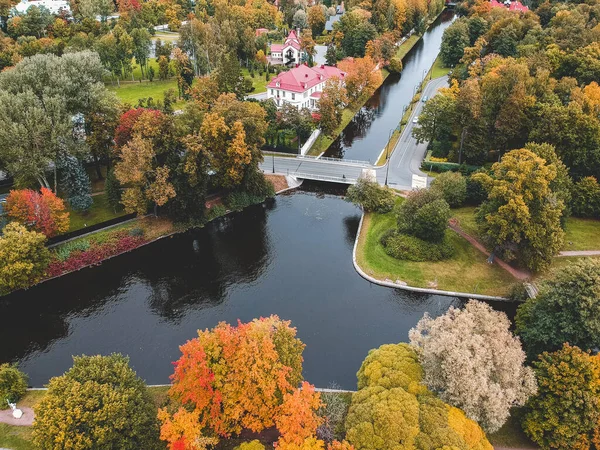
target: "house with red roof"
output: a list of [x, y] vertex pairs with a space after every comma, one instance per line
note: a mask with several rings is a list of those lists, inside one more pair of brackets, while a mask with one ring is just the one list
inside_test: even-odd
[[270, 81], [267, 87], [267, 98], [272, 99], [278, 107], [282, 107], [284, 103], [288, 103], [300, 109], [305, 108], [312, 110], [316, 109], [324, 87], [327, 80], [334, 78], [339, 80], [343, 83], [347, 74], [336, 67], [323, 65], [312, 67], [303, 64], [288, 71], [281, 73]]
[[507, 0], [503, 2], [496, 0], [491, 0], [490, 3], [492, 8], [500, 8], [498, 7], [509, 9], [510, 11], [523, 12], [529, 11], [529, 8], [521, 3], [520, 1], [516, 0], [515, 1]]
[[280, 64], [291, 65], [296, 65], [301, 63], [305, 53], [301, 49], [301, 43], [300, 39], [294, 30], [292, 30], [285, 39], [284, 44], [272, 44], [270, 47], [270, 63], [274, 65]]

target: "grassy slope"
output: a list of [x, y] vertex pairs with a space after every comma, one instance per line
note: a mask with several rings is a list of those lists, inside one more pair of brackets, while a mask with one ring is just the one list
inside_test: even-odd
[[87, 213], [76, 212], [69, 209], [70, 215], [70, 227], [69, 231], [73, 231], [118, 217], [125, 214], [123, 210], [116, 212], [109, 206], [106, 194], [102, 194], [93, 196], [93, 205]]
[[515, 281], [509, 274], [496, 265], [487, 264], [486, 257], [458, 235], [449, 231], [448, 236], [455, 250], [455, 254], [450, 260], [435, 262], [411, 262], [398, 260], [386, 254], [383, 247], [379, 242], [382, 235], [389, 229], [395, 226], [395, 219], [392, 213], [383, 215], [375, 214], [366, 214], [357, 251], [357, 260], [362, 269], [369, 274], [380, 279], [402, 280], [415, 287], [431, 287], [430, 283], [437, 283], [437, 289], [446, 290], [468, 292], [491, 295], [506, 295], [510, 287]]
[[439, 56], [438, 56], [435, 61], [431, 71], [431, 78], [433, 79], [441, 77], [447, 75], [450, 70], [450, 68], [448, 68], [444, 67]]
[[587, 219], [571, 217], [567, 220], [566, 229], [566, 233], [564, 250], [600, 250], [600, 220], [594, 219]]
[[[265, 73], [261, 76], [258, 71], [254, 71], [254, 77], [251, 77], [248, 68], [242, 68], [242, 75], [251, 79], [253, 83], [254, 90], [249, 94], [255, 94], [267, 91], [266, 87], [268, 83], [266, 80]], [[271, 74], [271, 78], [275, 76], [275, 74]]]

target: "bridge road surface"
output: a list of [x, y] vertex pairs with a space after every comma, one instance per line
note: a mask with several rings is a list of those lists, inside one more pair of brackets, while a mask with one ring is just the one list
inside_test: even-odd
[[[377, 181], [384, 185], [387, 171], [388, 183], [392, 188], [411, 190], [412, 174], [425, 175], [420, 169], [421, 163], [425, 155], [427, 147], [426, 143], [417, 144], [416, 139], [412, 137], [413, 119], [421, 113], [424, 103], [419, 101], [415, 106], [389, 160], [389, 172], [387, 165], [375, 168], [367, 163], [361, 164], [342, 160], [330, 161], [317, 159], [273, 156], [265, 154], [264, 160], [259, 167], [266, 173], [273, 173], [273, 163], [275, 167], [275, 173], [309, 179], [319, 179], [350, 184], [355, 182], [361, 174], [364, 168], [371, 168], [376, 170]], [[447, 85], [449, 79], [445, 76], [430, 81], [423, 90], [422, 95], [430, 98], [436, 93], [438, 89]]]

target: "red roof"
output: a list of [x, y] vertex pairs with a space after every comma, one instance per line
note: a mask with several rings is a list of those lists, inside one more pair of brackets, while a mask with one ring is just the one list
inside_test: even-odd
[[345, 72], [343, 72], [336, 67], [328, 66], [322, 66], [311, 68], [305, 65], [301, 65], [286, 72], [281, 73], [276, 77], [272, 79], [268, 85], [269, 88], [276, 88], [294, 92], [303, 92], [330, 78], [335, 76], [341, 79], [345, 76]]
[[260, 36], [260, 35], [268, 33], [268, 29], [266, 28], [259, 28], [255, 30], [255, 36]]
[[272, 44], [270, 48], [271, 52], [281, 52], [283, 49], [283, 44]]
[[510, 5], [500, 2], [496, 0], [491, 0], [490, 3], [492, 8], [500, 7], [505, 8], [509, 7], [507, 8], [511, 11], [525, 12], [530, 10], [528, 7], [524, 5], [519, 1], [518, 0], [510, 2]]
[[316, 98], [321, 98], [322, 94], [322, 92], [320, 91], [316, 91], [311, 94], [311, 97]]

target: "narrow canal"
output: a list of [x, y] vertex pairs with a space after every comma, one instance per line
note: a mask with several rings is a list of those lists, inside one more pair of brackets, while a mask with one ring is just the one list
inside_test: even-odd
[[325, 156], [375, 162], [388, 141], [390, 131], [397, 127], [403, 115], [403, 109], [414, 95], [416, 86], [421, 83], [437, 57], [442, 39], [443, 32], [451, 23], [454, 17], [454, 10], [445, 10], [403, 60], [404, 67], [401, 75], [390, 74], [382, 85], [328, 149]]
[[[338, 196], [319, 190], [315, 192], [301, 191], [281, 196], [265, 205], [259, 205], [211, 223], [205, 228], [160, 241], [102, 264], [43, 284], [26, 291], [0, 298], [0, 362], [15, 361], [30, 377], [32, 386], [42, 386], [51, 377], [62, 373], [72, 364], [71, 355], [119, 352], [130, 356], [133, 367], [150, 384], [168, 383], [173, 361], [179, 357], [178, 346], [196, 335], [196, 330], [213, 327], [220, 321], [233, 322], [273, 314], [292, 321], [306, 347], [304, 368], [306, 380], [323, 387], [334, 381], [345, 388], [355, 388], [355, 375], [368, 350], [384, 343], [407, 341], [409, 331], [426, 311], [435, 316], [444, 312], [452, 305], [462, 305], [462, 300], [441, 296], [414, 294], [372, 285], [357, 274], [352, 266], [352, 250], [361, 212]], [[513, 315], [512, 305], [493, 304]]]

